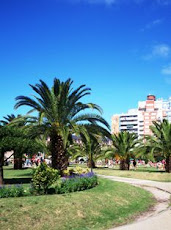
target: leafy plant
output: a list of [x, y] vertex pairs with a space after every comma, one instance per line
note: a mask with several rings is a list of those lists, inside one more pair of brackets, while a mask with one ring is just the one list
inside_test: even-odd
[[153, 154], [153, 156], [161, 156], [165, 158], [166, 160], [166, 172], [171, 173], [171, 124], [166, 120], [161, 121], [154, 121], [152, 126], [150, 126], [150, 128], [153, 134], [152, 136], [146, 136], [146, 140], [145, 147], [148, 148], [149, 152]]
[[76, 175], [85, 174], [89, 172], [89, 169], [87, 168], [82, 168], [78, 166], [74, 167], [76, 168], [68, 168], [68, 169], [63, 171], [63, 173], [65, 176], [69, 176], [75, 174]]
[[0, 198], [16, 197], [19, 197], [24, 196], [25, 192], [23, 186], [21, 185], [15, 185], [11, 186], [4, 186], [0, 187]]
[[118, 133], [120, 134], [116, 134], [112, 135], [112, 139], [114, 148], [114, 152], [115, 156], [119, 156], [120, 160], [120, 169], [123, 170], [129, 170], [130, 168], [130, 158], [135, 156], [135, 148], [138, 146], [139, 142], [137, 136], [138, 135], [134, 133], [130, 133], [126, 131], [123, 132]]
[[46, 194], [48, 190], [49, 187], [59, 178], [59, 174], [58, 170], [53, 169], [48, 166], [47, 165], [44, 161], [40, 166], [37, 167], [33, 173], [32, 182], [32, 191], [33, 193], [42, 194]]

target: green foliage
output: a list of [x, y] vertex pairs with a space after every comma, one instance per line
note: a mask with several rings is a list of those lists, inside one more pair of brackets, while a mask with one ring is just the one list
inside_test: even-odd
[[138, 139], [137, 134], [133, 133], [130, 133], [126, 131], [124, 131], [117, 134], [112, 135], [113, 144], [114, 148], [114, 152], [115, 156], [119, 156], [120, 160], [120, 169], [123, 170], [129, 170], [130, 168], [130, 159], [131, 157], [135, 157], [136, 152], [136, 147], [137, 147], [139, 143]]
[[138, 143], [137, 135], [134, 133], [130, 133], [125, 131], [123, 132], [118, 133], [120, 134], [116, 134], [112, 135], [113, 144], [114, 146], [114, 150], [115, 154], [120, 156], [120, 158], [126, 159], [126, 158], [134, 155], [134, 150]]
[[146, 149], [148, 149], [150, 153], [154, 155], [155, 156], [163, 156], [166, 160], [166, 172], [167, 172], [171, 173], [171, 125], [168, 120], [164, 120], [161, 122], [153, 122], [153, 126], [150, 127], [151, 130], [153, 134], [153, 136], [147, 136], [146, 139], [147, 140], [145, 144]]
[[153, 136], [147, 136], [146, 139], [147, 140], [146, 145], [151, 151], [158, 155], [160, 154], [162, 156], [167, 157], [171, 156], [171, 125], [167, 120], [163, 120], [163, 122], [153, 122], [153, 126], [150, 127], [151, 131], [153, 132]]
[[56, 193], [60, 194], [73, 192], [80, 191], [81, 191], [95, 187], [98, 183], [97, 178], [97, 176], [93, 174], [94, 175], [88, 176], [78, 177], [70, 178], [66, 178], [62, 179], [62, 180], [61, 184], [55, 187]]
[[0, 187], [0, 198], [16, 197], [19, 197], [24, 196], [25, 192], [23, 186], [21, 185], [15, 185], [11, 186], [4, 186]]
[[37, 167], [33, 173], [32, 182], [32, 188], [35, 193], [39, 194], [43, 194], [47, 193], [48, 188], [55, 182], [56, 182], [59, 177], [59, 173], [58, 170], [53, 169], [48, 166], [47, 165], [46, 163], [42, 163], [41, 165]]
[[29, 153], [31, 154], [36, 152], [41, 151], [42, 147], [40, 143], [39, 144], [35, 138], [30, 138], [28, 134], [27, 130], [15, 127], [9, 126], [4, 126], [0, 128], [0, 153], [3, 153], [7, 151], [13, 150], [20, 155], [21, 155], [24, 153]]

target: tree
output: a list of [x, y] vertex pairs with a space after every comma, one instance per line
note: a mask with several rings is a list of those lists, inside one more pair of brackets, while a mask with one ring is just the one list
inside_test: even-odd
[[0, 184], [3, 184], [3, 172], [4, 158], [4, 154], [7, 150], [8, 151], [14, 150], [14, 152], [18, 152], [21, 154], [20, 155], [24, 153], [34, 154], [42, 149], [43, 147], [37, 140], [33, 138], [31, 139], [28, 134], [25, 130], [19, 129], [15, 127], [7, 126], [1, 126], [0, 129]]
[[162, 156], [166, 159], [166, 172], [171, 173], [171, 124], [166, 120], [161, 121], [163, 122], [157, 121], [153, 122], [153, 126], [150, 127], [151, 130], [153, 134], [152, 136], [147, 136], [146, 139], [146, 147], [147, 145], [150, 149], [151, 153], [158, 155], [160, 154]]
[[88, 159], [87, 166], [92, 169], [93, 168], [95, 168], [95, 162], [98, 157], [105, 156], [105, 152], [103, 148], [103, 145], [104, 139], [111, 136], [107, 129], [98, 126], [93, 124], [89, 124], [91, 125], [84, 125], [80, 130], [80, 134], [82, 142], [82, 154], [88, 157]]
[[134, 156], [135, 154], [135, 152], [134, 151], [138, 144], [138, 139], [136, 134], [134, 133], [130, 133], [126, 131], [122, 132], [118, 133], [120, 134], [116, 134], [112, 135], [112, 139], [114, 147], [114, 153], [120, 157], [120, 169], [123, 170], [129, 170], [130, 168], [130, 158]]
[[[10, 115], [5, 116], [7, 117], [3, 116], [4, 120], [0, 120], [1, 124], [4, 126], [11, 126], [15, 127], [15, 131], [16, 133], [16, 129], [24, 129], [27, 122], [26, 123], [26, 119], [25, 119], [20, 115], [14, 116], [16, 115], [12, 114]], [[14, 154], [14, 169], [22, 169], [22, 159], [23, 153], [21, 148], [17, 148], [18, 145], [16, 145], [13, 150], [15, 149], [13, 156]], [[20, 135], [22, 136], [24, 134], [21, 130]], [[18, 132], [19, 134], [19, 131]]]
[[44, 81], [40, 80], [40, 84], [30, 85], [33, 90], [36, 94], [33, 99], [29, 97], [25, 96], [19, 96], [16, 98], [17, 102], [15, 106], [16, 109], [21, 106], [26, 105], [32, 108], [30, 112], [37, 111], [38, 113], [39, 126], [37, 126], [37, 131], [39, 130], [43, 134], [49, 136], [50, 140], [49, 146], [52, 157], [52, 167], [59, 170], [62, 173], [63, 170], [67, 168], [69, 155], [67, 154], [66, 145], [68, 141], [76, 131], [78, 124], [83, 123], [89, 123], [98, 125], [102, 124], [109, 127], [108, 123], [99, 115], [92, 113], [85, 113], [85, 110], [92, 109], [101, 112], [101, 108], [97, 105], [92, 103], [86, 103], [79, 102], [83, 97], [90, 94], [90, 88], [86, 88], [84, 84], [74, 90], [72, 88], [73, 81], [69, 79], [63, 82], [55, 78], [52, 88], [49, 88]]
[[[3, 126], [6, 125], [7, 125], [15, 119], [16, 117], [14, 114], [9, 114], [11, 115], [7, 115], [6, 118], [4, 115], [3, 119], [4, 117], [4, 120], [0, 120], [0, 122]], [[16, 116], [19, 117], [20, 117], [20, 115]]]

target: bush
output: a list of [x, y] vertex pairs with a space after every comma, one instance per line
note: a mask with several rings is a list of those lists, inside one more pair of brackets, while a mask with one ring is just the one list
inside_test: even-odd
[[25, 195], [24, 192], [25, 194], [24, 187], [23, 189], [22, 185], [14, 185], [10, 186], [4, 186], [0, 187], [0, 198], [16, 197], [20, 197]]
[[59, 178], [59, 174], [58, 170], [51, 168], [44, 162], [39, 166], [37, 167], [33, 173], [32, 182], [32, 186], [31, 191], [32, 193], [41, 194], [46, 194], [48, 192], [48, 188]]
[[75, 175], [85, 174], [90, 172], [88, 168], [82, 168], [78, 166], [74, 167], [76, 168], [68, 168], [68, 169], [63, 171], [63, 173], [65, 176], [69, 176], [75, 174], [73, 175], [77, 174]]
[[96, 186], [98, 182], [97, 181], [97, 176], [93, 173], [86, 173], [88, 174], [83, 174], [79, 176], [71, 176], [67, 178], [62, 178], [62, 181], [60, 185], [56, 186], [56, 193], [60, 194], [64, 193], [68, 193], [73, 192], [80, 191], [84, 190], [89, 189]]

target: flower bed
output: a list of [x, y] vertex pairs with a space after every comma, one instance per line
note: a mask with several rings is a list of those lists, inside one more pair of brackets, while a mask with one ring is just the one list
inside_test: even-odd
[[98, 184], [97, 177], [94, 173], [90, 173], [89, 171], [89, 173], [77, 175], [74, 175], [62, 178], [62, 180], [60, 184], [55, 187], [55, 193], [60, 194], [64, 193], [68, 193], [72, 192], [81, 191], [95, 187]]
[[59, 179], [59, 177], [57, 171], [50, 168], [46, 165], [44, 164], [40, 166], [39, 166], [33, 174], [33, 178], [32, 181], [31, 186], [26, 188], [26, 189], [21, 185], [5, 185], [1, 187], [0, 188], [0, 198], [17, 197], [34, 195], [53, 194], [61, 194], [79, 191], [81, 191], [95, 187], [98, 184], [97, 177], [94, 173], [91, 172], [79, 174], [73, 173], [72, 175], [63, 177]]

